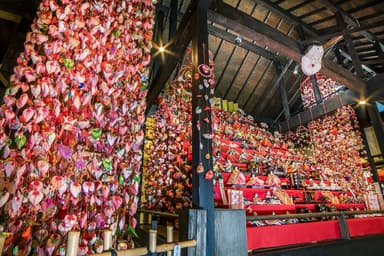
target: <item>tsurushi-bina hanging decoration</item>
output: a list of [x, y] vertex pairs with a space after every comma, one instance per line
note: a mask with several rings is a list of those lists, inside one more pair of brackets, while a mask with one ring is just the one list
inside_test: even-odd
[[176, 212], [183, 208], [187, 208], [191, 206], [191, 170], [189, 161], [191, 160], [191, 119], [192, 115], [191, 96], [191, 63], [187, 63], [179, 69], [178, 75], [166, 89], [163, 94], [159, 97], [158, 108], [152, 116], [147, 118], [146, 125], [146, 138], [144, 150], [142, 204], [144, 208], [160, 210], [171, 212]]
[[[150, 60], [154, 5], [153, 1], [73, 0], [44, 0], [40, 5], [34, 22], [24, 44], [25, 48], [19, 57], [4, 98], [4, 103], [0, 110], [0, 148], [1, 152], [0, 173], [0, 198], [1, 228], [11, 233], [6, 242], [4, 249], [7, 254], [26, 255], [33, 250], [40, 255], [65, 254], [66, 232], [75, 229], [82, 229], [79, 254], [91, 253], [100, 238], [98, 230], [109, 229], [116, 235], [134, 235], [135, 219], [142, 153], [143, 129], [148, 67]], [[38, 247], [33, 248], [32, 243]]]

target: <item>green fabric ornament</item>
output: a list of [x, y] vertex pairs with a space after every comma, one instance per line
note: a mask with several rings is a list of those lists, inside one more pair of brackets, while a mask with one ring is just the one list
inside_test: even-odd
[[19, 248], [17, 244], [13, 249], [12, 252], [13, 255], [17, 255], [19, 251]]
[[138, 183], [140, 183], [140, 179], [141, 180], [139, 175], [135, 175], [134, 180], [135, 181]]
[[121, 33], [122, 32], [118, 29], [117, 29], [113, 31], [113, 35], [116, 37], [119, 37]]
[[100, 137], [102, 133], [102, 129], [100, 128], [96, 128], [91, 130], [91, 134], [92, 138], [96, 140]]
[[119, 177], [119, 184], [122, 185], [124, 184], [124, 178], [121, 174]]
[[24, 134], [20, 134], [22, 135], [18, 135], [15, 137], [15, 141], [17, 145], [17, 147], [20, 151], [23, 148], [27, 140], [27, 139]]
[[128, 228], [127, 227], [126, 233], [131, 235], [136, 238], [138, 238], [138, 236], [136, 232], [132, 226], [130, 224]]
[[142, 82], [141, 86], [141, 90], [146, 90], [148, 87], [148, 83], [146, 82]]
[[108, 159], [103, 159], [102, 164], [103, 162], [103, 166], [105, 170], [110, 171], [112, 168], [112, 161]]
[[69, 70], [74, 66], [74, 61], [71, 59], [64, 59], [64, 62], [63, 63], [65, 67]]

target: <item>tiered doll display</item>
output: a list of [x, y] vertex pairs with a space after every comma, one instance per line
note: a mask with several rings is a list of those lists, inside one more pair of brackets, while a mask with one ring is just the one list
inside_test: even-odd
[[144, 134], [143, 127], [145, 116], [148, 66], [150, 59], [154, 4], [150, 1], [123, 1], [43, 0], [39, 7], [36, 18], [25, 41], [25, 49], [18, 58], [11, 80], [11, 85], [6, 91], [0, 111], [0, 198], [1, 230], [12, 233], [7, 239], [4, 248], [5, 255], [28, 255], [34, 253], [41, 255], [65, 255], [66, 233], [71, 230], [82, 230], [78, 256], [102, 250], [101, 232], [105, 229], [111, 229], [115, 238], [134, 234], [136, 223], [135, 214], [137, 206]]
[[[361, 137], [357, 129], [358, 125], [353, 109], [347, 106], [339, 109], [334, 113], [309, 123], [307, 127], [301, 126], [296, 133], [290, 133], [290, 136], [282, 136], [278, 132], [272, 133], [267, 130], [266, 124], [256, 125], [251, 118], [240, 112], [230, 112], [219, 110], [214, 110], [214, 130], [216, 131], [214, 140], [215, 164], [215, 172], [218, 179], [216, 187], [216, 198], [218, 204], [226, 203], [236, 208], [240, 205], [248, 210], [248, 214], [257, 214], [294, 212], [303, 209], [312, 211], [329, 209], [351, 209], [364, 208], [364, 194], [371, 189], [369, 183], [370, 169], [368, 167]], [[233, 202], [233, 198], [244, 201], [244, 206], [237, 202]]]

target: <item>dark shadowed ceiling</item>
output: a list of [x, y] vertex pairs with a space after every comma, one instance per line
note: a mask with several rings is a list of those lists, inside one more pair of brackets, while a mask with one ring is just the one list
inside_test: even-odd
[[[325, 58], [351, 72], [360, 79], [365, 80], [384, 72], [384, 1], [379, 0], [248, 0], [228, 0], [222, 2], [248, 15], [290, 38], [300, 46], [303, 52], [312, 42], [319, 42], [328, 48]], [[299, 88], [300, 83], [305, 77], [299, 70], [299, 74], [292, 74], [298, 64], [278, 52], [260, 44], [252, 38], [248, 38], [238, 31], [232, 31], [231, 27], [221, 26], [209, 20], [209, 45], [215, 64], [215, 73], [217, 81], [216, 96], [239, 103], [240, 107], [247, 113], [255, 116], [257, 120], [266, 121], [270, 123], [284, 119], [281, 95], [281, 90], [286, 90], [289, 104], [289, 109], [292, 115], [302, 110], [302, 105]], [[0, 56], [2, 60], [1, 75], [3, 86], [6, 84], [18, 53], [22, 48], [23, 41], [35, 14], [38, 1], [26, 0], [0, 0], [0, 34], [2, 39], [0, 43]], [[177, 20], [180, 22], [190, 3], [190, 0], [158, 0], [157, 21], [155, 29], [156, 39], [166, 43], [175, 32], [170, 26], [172, 4], [177, 4]]]

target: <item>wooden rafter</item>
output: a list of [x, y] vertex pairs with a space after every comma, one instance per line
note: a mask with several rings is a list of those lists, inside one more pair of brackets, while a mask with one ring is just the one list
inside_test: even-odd
[[[265, 49], [243, 38], [242, 41], [238, 46], [244, 49], [252, 52], [258, 55], [260, 55], [268, 59], [278, 62], [282, 63], [286, 62], [286, 59], [280, 56], [276, 55]], [[220, 28], [216, 27], [212, 25], [208, 25], [208, 33], [212, 35], [222, 39], [233, 44], [237, 44], [235, 40], [236, 40], [237, 36]]]
[[312, 36], [317, 35], [317, 33], [315, 29], [304, 22], [292, 14], [281, 7], [273, 3], [268, 0], [252, 0], [258, 4], [262, 5], [271, 11], [278, 14], [279, 15], [284, 18], [290, 20], [293, 24], [294, 25], [301, 25], [305, 31], [312, 35]]
[[[276, 52], [299, 63], [301, 61], [301, 57], [299, 43], [295, 40], [278, 31], [246, 14], [224, 3], [217, 4], [215, 11], [209, 10], [208, 15], [208, 19], [225, 27], [229, 27], [235, 32], [243, 35], [255, 41], [259, 46], [266, 47]], [[340, 66], [326, 59], [323, 59], [323, 66], [321, 72], [331, 78], [335, 80], [354, 91], [359, 92], [363, 92], [365, 87], [365, 82], [346, 70]]]
[[[359, 25], [353, 17], [346, 12], [341, 8], [332, 3], [331, 1], [327, 0], [321, 0], [322, 4], [324, 5], [330, 10], [335, 13], [339, 13], [344, 16], [344, 19], [347, 24], [353, 27], [358, 27]], [[360, 31], [359, 33], [363, 35], [365, 37], [370, 41], [378, 41], [378, 38], [373, 34], [367, 31]], [[383, 44], [381, 43], [380, 43], [381, 45]]]
[[268, 101], [269, 103], [271, 99], [278, 88], [280, 84], [281, 81], [284, 81], [284, 78], [289, 68], [293, 62], [293, 60], [290, 60], [284, 67], [280, 72], [276, 78], [271, 86], [269, 86], [268, 92], [263, 97], [263, 99], [257, 107], [255, 108], [258, 113], [261, 113], [267, 105]]

